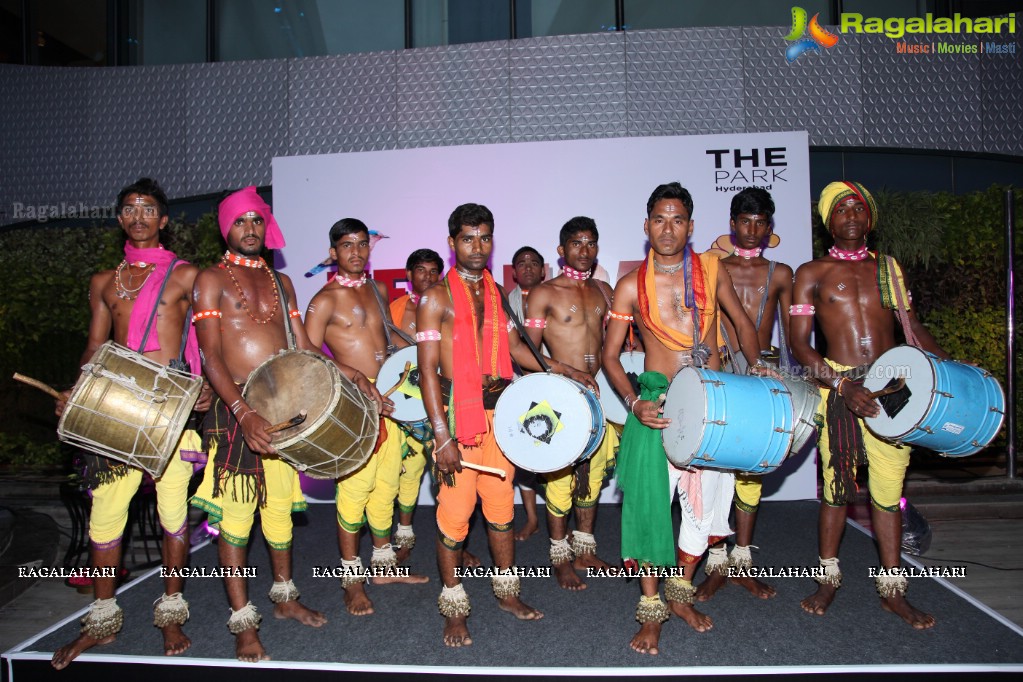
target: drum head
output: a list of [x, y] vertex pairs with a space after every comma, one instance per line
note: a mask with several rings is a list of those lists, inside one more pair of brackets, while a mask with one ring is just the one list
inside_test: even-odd
[[883, 438], [897, 439], [910, 434], [923, 419], [930, 408], [937, 377], [931, 359], [926, 352], [911, 346], [898, 346], [883, 353], [870, 368], [864, 387], [871, 391], [877, 391], [894, 384], [900, 378], [905, 378], [907, 384], [900, 391], [877, 399], [882, 408], [878, 417], [866, 418], [865, 422], [872, 431]]
[[495, 410], [494, 425], [496, 440], [506, 456], [518, 467], [537, 473], [547, 473], [557, 471], [575, 463], [585, 451], [595, 428], [595, 419], [591, 406], [584, 393], [587, 389], [578, 383], [562, 376], [536, 373], [515, 380], [500, 397]]
[[289, 420], [304, 410], [308, 416], [304, 422], [275, 434], [275, 446], [280, 447], [315, 430], [329, 413], [330, 409], [337, 401], [338, 377], [340, 373], [335, 364], [325, 357], [308, 351], [291, 351], [285, 350], [269, 359], [254, 370], [247, 380], [243, 394], [245, 401], [261, 416], [273, 425]]
[[389, 416], [396, 421], [409, 423], [421, 421], [427, 417], [419, 386], [419, 373], [417, 365], [417, 346], [410, 346], [399, 350], [387, 359], [380, 369], [377, 379], [377, 385], [382, 393], [394, 386], [402, 379], [406, 363], [411, 363], [412, 369], [408, 376], [389, 397], [394, 402], [394, 412]]
[[697, 454], [702, 444], [707, 416], [707, 404], [706, 391], [699, 370], [693, 367], [685, 367], [673, 379], [667, 391], [664, 407], [663, 416], [672, 420], [670, 425], [662, 431], [662, 439], [668, 459], [678, 467], [687, 466]]
[[[606, 419], [614, 424], [623, 425], [628, 417], [628, 410], [623, 398], [612, 388], [602, 368], [597, 374], [595, 378], [599, 388], [601, 405]], [[639, 395], [638, 376], [644, 372], [645, 364], [645, 354], [641, 352], [628, 352], [620, 354], [620, 360], [636, 394]]]

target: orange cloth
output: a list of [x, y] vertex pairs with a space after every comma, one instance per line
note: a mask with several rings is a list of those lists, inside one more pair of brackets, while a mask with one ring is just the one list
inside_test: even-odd
[[389, 309], [392, 322], [400, 328], [405, 311], [410, 300], [410, 296], [406, 294], [390, 302]]
[[510, 524], [514, 518], [514, 488], [512, 482], [515, 471], [514, 465], [506, 458], [496, 442], [493, 426], [493, 410], [485, 410], [487, 431], [483, 435], [479, 446], [459, 446], [462, 461], [504, 469], [508, 473], [503, 479], [497, 475], [465, 468], [454, 476], [455, 486], [441, 485], [437, 500], [436, 518], [439, 530], [446, 537], [457, 542], [463, 541], [468, 534], [469, 522], [475, 508], [478, 493], [484, 516], [493, 525]]
[[456, 440], [461, 444], [478, 445], [483, 436], [492, 429], [484, 413], [482, 390], [482, 375], [511, 379], [512, 371], [508, 333], [508, 321], [500, 301], [500, 293], [489, 271], [483, 270], [484, 308], [482, 324], [477, 319], [475, 306], [467, 284], [459, 275], [457, 268], [451, 268], [446, 276], [454, 313], [452, 347], [454, 358], [458, 359], [454, 364], [452, 374], [452, 401], [455, 414]]
[[[693, 338], [667, 326], [662, 322], [659, 309], [656, 303], [655, 269], [653, 265], [653, 250], [651, 249], [646, 260], [639, 268], [637, 285], [638, 289], [638, 308], [644, 324], [664, 346], [673, 351], [685, 351], [692, 350], [695, 344]], [[720, 259], [710, 252], [696, 255], [691, 246], [687, 246], [692, 257], [692, 282], [686, 282], [687, 288], [692, 287], [700, 317], [701, 340], [706, 343], [715, 327], [717, 274]], [[716, 342], [710, 342], [709, 346], [716, 346]]]

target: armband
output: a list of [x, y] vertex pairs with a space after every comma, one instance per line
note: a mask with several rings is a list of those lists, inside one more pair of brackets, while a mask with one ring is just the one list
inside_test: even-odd
[[222, 314], [221, 310], [211, 309], [198, 312], [192, 315], [191, 321], [194, 323], [203, 319], [216, 318], [222, 318]]
[[802, 316], [815, 315], [815, 308], [813, 305], [805, 304], [800, 304], [798, 305], [790, 305], [789, 310], [789, 315]]
[[617, 313], [609, 310], [607, 314], [608, 318], [626, 322], [631, 323], [634, 319], [633, 315], [629, 315]]
[[288, 315], [291, 319], [297, 318], [301, 318], [301, 312], [298, 310], [291, 310]]
[[546, 329], [546, 318], [528, 318], [523, 323], [524, 327], [529, 328]]
[[420, 331], [415, 334], [415, 342], [432, 341], [440, 341], [442, 338], [440, 331], [434, 330], [427, 330], [423, 331]]

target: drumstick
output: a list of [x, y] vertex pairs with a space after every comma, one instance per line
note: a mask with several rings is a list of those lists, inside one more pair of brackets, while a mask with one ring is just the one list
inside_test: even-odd
[[48, 385], [38, 380], [14, 372], [13, 379], [20, 382], [34, 387], [47, 393], [58, 400], [62, 400], [63, 396], [55, 389]]
[[894, 393], [900, 390], [905, 386], [906, 382], [905, 378], [900, 377], [895, 385], [886, 388], [871, 392], [869, 397], [873, 399]]
[[275, 433], [300, 424], [305, 421], [307, 414], [307, 410], [302, 410], [299, 414], [286, 421], [276, 424], [266, 429], [266, 433], [270, 434]]
[[412, 369], [412, 363], [407, 360], [402, 374], [397, 383], [386, 391], [383, 395], [383, 397], [388, 397], [402, 384], [406, 381]]
[[461, 467], [468, 468], [487, 473], [492, 473], [498, 475], [503, 479], [505, 479], [507, 475], [505, 470], [498, 468], [481, 465], [476, 464], [464, 461], [460, 461]]

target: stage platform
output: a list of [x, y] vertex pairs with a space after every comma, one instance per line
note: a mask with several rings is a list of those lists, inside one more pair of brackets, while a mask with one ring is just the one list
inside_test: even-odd
[[[294, 566], [303, 603], [326, 614], [330, 622], [317, 629], [274, 619], [266, 593], [272, 580], [266, 550], [257, 532], [252, 543], [249, 562], [258, 575], [250, 581], [250, 596], [264, 617], [259, 637], [274, 660], [247, 665], [234, 660], [233, 639], [225, 626], [229, 611], [220, 578], [191, 578], [185, 588], [192, 615], [186, 629], [193, 647], [181, 657], [163, 657], [160, 633], [152, 624], [151, 604], [162, 592], [158, 568], [122, 588], [117, 598], [125, 612], [125, 628], [114, 643], [89, 651], [61, 672], [48, 665], [54, 650], [77, 636], [79, 613], [4, 653], [4, 676], [13, 681], [99, 679], [112, 674], [154, 682], [173, 679], [278, 680], [286, 669], [289, 681], [323, 679], [341, 672], [358, 679], [403, 680], [419, 676], [495, 677], [528, 676], [533, 680], [573, 677], [804, 675], [832, 676], [850, 674], [890, 677], [921, 674], [944, 679], [977, 674], [1016, 676], [1023, 671], [1023, 630], [956, 589], [955, 578], [910, 577], [909, 600], [938, 619], [935, 628], [917, 632], [881, 608], [869, 572], [877, 563], [873, 540], [854, 523], [847, 527], [840, 557], [845, 581], [826, 617], [804, 614], [798, 602], [816, 587], [810, 578], [765, 578], [779, 593], [772, 600], [759, 600], [732, 584], [698, 608], [715, 619], [712, 631], [697, 634], [676, 617], [664, 624], [658, 657], [631, 652], [627, 644], [638, 627], [633, 617], [639, 594], [638, 581], [607, 577], [591, 577], [584, 592], [560, 590], [553, 578], [522, 578], [522, 598], [546, 614], [540, 622], [520, 622], [497, 608], [487, 577], [464, 580], [473, 605], [469, 625], [475, 644], [461, 649], [444, 648], [436, 602], [440, 589], [435, 566], [433, 507], [420, 507], [414, 520], [419, 539], [410, 562], [412, 571], [430, 576], [429, 584], [369, 586], [376, 613], [361, 618], [346, 614], [337, 578], [314, 577], [314, 569], [338, 565], [334, 506], [314, 504], [306, 514], [296, 515]], [[753, 561], [759, 568], [779, 570], [816, 566], [817, 502], [765, 502], [761, 509]], [[599, 555], [610, 561], [618, 556], [620, 507], [601, 504], [598, 514]], [[548, 566], [548, 541], [542, 532], [517, 545], [517, 566], [541, 571]], [[482, 518], [476, 517], [468, 548], [490, 564]], [[194, 549], [191, 567], [217, 566], [216, 546], [206, 545]], [[362, 556], [368, 565], [369, 539], [364, 537]]]

